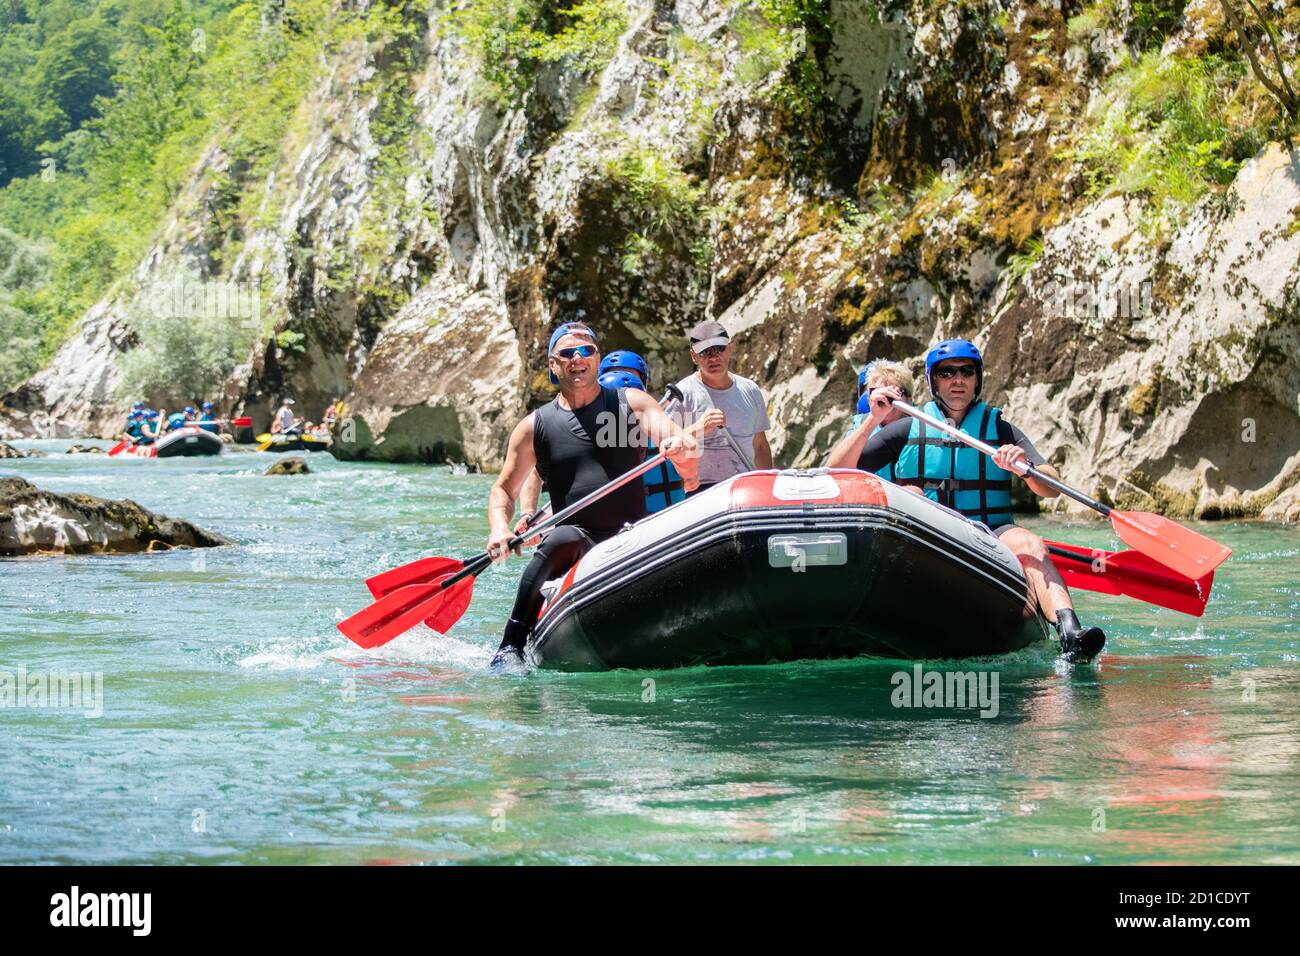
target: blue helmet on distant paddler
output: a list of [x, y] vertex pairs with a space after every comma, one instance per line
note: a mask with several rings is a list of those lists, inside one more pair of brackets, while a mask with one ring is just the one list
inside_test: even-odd
[[867, 386], [868, 377], [876, 363], [872, 361], [864, 365], [858, 373], [855, 390], [855, 406], [857, 414], [865, 414], [870, 412], [869, 397]]
[[644, 391], [644, 386], [640, 378], [628, 371], [618, 370], [605, 372], [599, 376], [598, 381], [600, 385], [610, 388], [630, 388]]
[[636, 353], [628, 350], [616, 350], [603, 357], [598, 370], [602, 375], [610, 371], [623, 370], [634, 373], [644, 382], [648, 375], [648, 367], [643, 357]]

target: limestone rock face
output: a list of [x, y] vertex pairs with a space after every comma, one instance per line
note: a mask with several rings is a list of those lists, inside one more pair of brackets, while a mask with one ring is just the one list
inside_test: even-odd
[[988, 330], [989, 376], [997, 399], [1071, 481], [1128, 507], [1207, 517], [1259, 514], [1272, 498], [1300, 479], [1300, 361], [1300, 304], [1295, 283], [1300, 274], [1300, 233], [1290, 228], [1292, 210], [1300, 206], [1300, 153], [1272, 146], [1242, 168], [1233, 185], [1229, 203], [1203, 205], [1163, 247], [1142, 238], [1133, 206], [1116, 197], [1096, 203], [1044, 236], [1045, 251], [1027, 277], [1019, 299], [999, 315]]
[[129, 500], [114, 501], [87, 495], [66, 495], [45, 491], [20, 478], [0, 478], [0, 556], [40, 554], [87, 554], [149, 551], [174, 547], [214, 547], [233, 543], [220, 535], [205, 531], [186, 521], [155, 514]]
[[[628, 0], [625, 30], [594, 70], [566, 61], [535, 66], [509, 104], [488, 95], [481, 49], [442, 21], [443, 5], [434, 3], [403, 75], [393, 74], [394, 50], [381, 43], [346, 44], [325, 54], [327, 67], [265, 184], [238, 248], [223, 250], [205, 203], [211, 172], [229, 167], [219, 146], [206, 154], [130, 280], [90, 311], [47, 369], [0, 401], [0, 436], [107, 434], [121, 426], [117, 358], [135, 345], [124, 319], [132, 292], [182, 271], [257, 285], [266, 329], [219, 402], [222, 417], [249, 413], [259, 433], [284, 394], [312, 421], [329, 400], [345, 399], [331, 450], [342, 459], [463, 463], [495, 471], [516, 421], [553, 394], [546, 377], [545, 341], [556, 323], [579, 318], [598, 328], [603, 350], [635, 349], [647, 357], [653, 392], [691, 370], [683, 333], [702, 318], [719, 318], [734, 335], [737, 371], [757, 381], [769, 398], [774, 453], [780, 466], [816, 466], [847, 427], [857, 369], [874, 357], [903, 360], [919, 373], [925, 349], [944, 337], [971, 337], [987, 355], [985, 392], [1077, 486], [1105, 499], [1148, 510], [1207, 517], [1293, 514], [1300, 457], [1300, 153], [1271, 143], [1161, 232], [1148, 228], [1154, 211], [1141, 194], [1090, 194], [1086, 167], [1074, 155], [1087, 111], [1130, 57], [1138, 24], [1131, 4], [1081, 5], [1025, 1], [832, 0], [817, 23], [776, 26], [738, 0]], [[1167, 58], [1199, 56], [1233, 42], [1216, 0], [1192, 0], [1161, 53]], [[382, 89], [400, 89], [411, 123], [395, 147]], [[1286, 12], [1280, 43], [1295, 54], [1294, 12]], [[820, 87], [809, 101], [809, 57]]]

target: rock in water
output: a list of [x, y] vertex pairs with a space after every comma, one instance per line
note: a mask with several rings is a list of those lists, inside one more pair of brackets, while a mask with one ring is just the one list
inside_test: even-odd
[[106, 454], [105, 450], [96, 446], [90, 446], [79, 444], [74, 444], [67, 449], [66, 454]]
[[264, 474], [268, 476], [275, 475], [287, 475], [310, 474], [310, 470], [303, 457], [293, 456], [276, 462]]
[[45, 491], [20, 478], [0, 478], [0, 557], [46, 553], [81, 554], [137, 552], [180, 547], [214, 547], [234, 543], [220, 535], [205, 531], [186, 521], [155, 514], [129, 500], [115, 501], [87, 495], [66, 495]]
[[27, 450], [17, 449], [3, 442], [0, 442], [0, 459], [10, 459], [33, 458], [45, 457], [45, 453], [37, 450]]

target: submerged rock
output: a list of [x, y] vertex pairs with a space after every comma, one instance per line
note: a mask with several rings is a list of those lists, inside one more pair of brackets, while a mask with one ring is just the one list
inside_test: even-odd
[[184, 547], [214, 547], [234, 543], [224, 537], [204, 530], [186, 521], [156, 514], [129, 500], [116, 501], [80, 494], [66, 495], [42, 490], [19, 477], [0, 478], [0, 556], [59, 553], [70, 554], [127, 553]]
[[310, 474], [311, 472], [303, 457], [293, 456], [278, 461], [265, 471], [265, 476], [280, 475], [289, 475]]
[[45, 457], [45, 453], [38, 450], [25, 450], [15, 448], [0, 440], [0, 459], [10, 459], [33, 458]]

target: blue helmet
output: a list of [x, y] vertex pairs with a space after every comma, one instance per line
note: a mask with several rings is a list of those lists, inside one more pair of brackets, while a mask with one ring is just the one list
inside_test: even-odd
[[158, 411], [150, 409], [145, 414], [146, 419], [157, 419], [159, 415]]
[[615, 388], [631, 388], [644, 391], [644, 385], [636, 375], [625, 371], [609, 371], [599, 376], [598, 383], [604, 387]]
[[137, 401], [133, 403], [132, 408], [134, 410], [142, 410], [144, 407], [144, 401]]
[[183, 414], [189, 416], [195, 414], [195, 409], [191, 406], [186, 406], [183, 410]]
[[[554, 352], [558, 342], [567, 334], [583, 335], [589, 337], [593, 344], [597, 344], [595, 334], [584, 322], [571, 322], [562, 324], [556, 328], [550, 337], [547, 350], [548, 359]], [[553, 373], [549, 373], [549, 380], [552, 385], [558, 385], [558, 380]]]
[[603, 374], [609, 371], [621, 369], [633, 372], [644, 382], [648, 374], [648, 369], [645, 360], [637, 353], [625, 350], [617, 350], [606, 355], [600, 363], [599, 372]]
[[863, 366], [858, 375], [855, 398], [860, 398], [866, 388], [866, 384], [871, 371], [876, 362], [872, 361]]
[[210, 401], [206, 401], [202, 403], [201, 408], [204, 412], [208, 412], [213, 410], [213, 405]]
[[948, 359], [968, 358], [973, 360], [976, 366], [976, 381], [975, 396], [979, 395], [982, 388], [983, 368], [983, 360], [979, 349], [970, 341], [963, 339], [950, 339], [942, 341], [929, 350], [926, 356], [925, 367], [926, 380], [936, 397], [938, 393], [932, 377], [932, 369], [938, 362]]
[[870, 391], [862, 393], [858, 399], [856, 409], [858, 414], [869, 414], [871, 410]]

